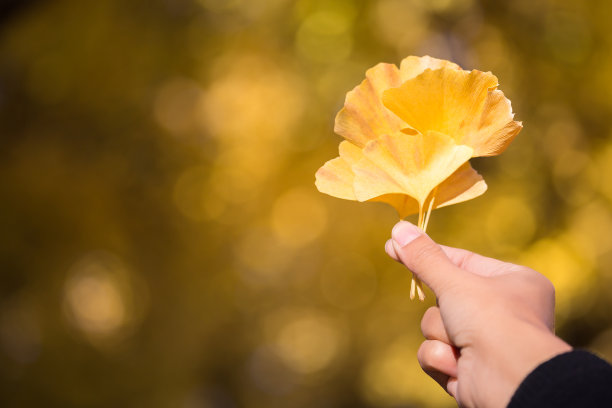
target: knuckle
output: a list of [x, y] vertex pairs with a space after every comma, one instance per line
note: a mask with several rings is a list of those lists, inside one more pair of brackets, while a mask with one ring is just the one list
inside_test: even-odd
[[542, 284], [542, 290], [550, 296], [554, 297], [555, 295], [555, 288], [552, 282], [546, 277], [542, 275], [541, 276], [543, 277]]
[[543, 278], [542, 281], [540, 289], [541, 293], [543, 299], [547, 299], [548, 303], [554, 305], [555, 303], [555, 299], [556, 295], [555, 292], [555, 288], [552, 282], [547, 278], [542, 275]]
[[421, 331], [424, 337], [427, 338], [431, 337], [432, 333], [433, 325], [436, 321], [437, 315], [439, 315], [439, 308], [435, 306], [430, 306], [425, 312], [421, 321]]
[[417, 358], [422, 369], [427, 372], [439, 371], [444, 362], [447, 355], [447, 351], [442, 343], [434, 340], [426, 340], [421, 345], [417, 353]]
[[440, 367], [444, 361], [446, 356], [448, 355], [448, 351], [444, 344], [440, 342], [434, 342], [430, 350], [429, 356], [430, 362], [433, 367]]
[[555, 295], [555, 288], [552, 282], [545, 276], [539, 272], [533, 271], [534, 277], [532, 284], [536, 292], [541, 296], [550, 299], [554, 299]]
[[457, 266], [462, 269], [467, 269], [468, 265], [470, 265], [473, 261], [475, 254], [470, 252], [465, 254], [461, 261]]

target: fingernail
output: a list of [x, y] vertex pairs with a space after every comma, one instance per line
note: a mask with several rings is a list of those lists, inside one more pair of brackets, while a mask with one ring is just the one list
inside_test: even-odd
[[423, 231], [416, 226], [408, 222], [404, 221], [399, 221], [394, 227], [392, 231], [392, 239], [401, 247], [406, 245], [423, 234]]

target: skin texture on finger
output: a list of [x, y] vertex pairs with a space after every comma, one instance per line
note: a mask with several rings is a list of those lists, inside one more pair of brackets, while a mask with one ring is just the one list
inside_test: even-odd
[[491, 258], [463, 249], [440, 245], [443, 251], [453, 264], [462, 269], [481, 276], [486, 277], [497, 276], [517, 271], [525, 268], [525, 267]]
[[425, 340], [420, 346], [417, 354], [417, 358], [422, 369], [426, 373], [439, 384], [448, 392], [447, 385], [450, 379], [457, 377], [457, 355], [454, 348], [448, 344], [437, 340]]
[[452, 344], [444, 326], [440, 311], [440, 309], [436, 306], [432, 306], [426, 310], [421, 321], [421, 330], [425, 338], [429, 340], [438, 340], [448, 344]]
[[453, 264], [438, 244], [436, 243], [419, 228], [406, 221], [401, 221], [392, 229], [392, 243], [396, 253], [403, 264], [432, 289], [438, 299], [442, 296], [447, 289], [454, 286], [468, 284], [474, 277], [471, 273], [464, 271]]
[[[523, 269], [524, 267], [514, 264], [501, 261], [491, 258], [463, 249], [443, 245], [439, 245], [452, 263], [456, 266], [462, 269], [484, 277], [497, 276], [517, 271]], [[393, 239], [388, 239], [385, 244], [385, 251], [394, 261], [401, 262], [393, 246]]]

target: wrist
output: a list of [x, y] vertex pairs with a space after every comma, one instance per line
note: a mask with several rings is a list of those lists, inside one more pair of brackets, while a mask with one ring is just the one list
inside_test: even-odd
[[500, 388], [496, 391], [503, 395], [505, 403], [503, 407], [507, 405], [515, 391], [526, 377], [541, 364], [558, 355], [573, 350], [570, 346], [547, 329], [543, 327], [539, 327], [526, 323], [515, 326], [501, 338], [494, 339], [489, 345], [489, 361], [495, 361], [495, 366], [499, 375], [499, 382]]

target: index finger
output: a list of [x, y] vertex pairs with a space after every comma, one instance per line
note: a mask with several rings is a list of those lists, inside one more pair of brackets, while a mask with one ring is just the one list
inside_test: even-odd
[[518, 270], [522, 268], [521, 266], [485, 256], [463, 249], [443, 245], [439, 245], [453, 264], [462, 269], [473, 273], [480, 276], [486, 277], [497, 276]]
[[[468, 250], [448, 246], [439, 244], [443, 251], [453, 264], [462, 269], [483, 277], [497, 276], [523, 268], [521, 266], [481, 255]], [[399, 257], [392, 244], [392, 238], [385, 243], [385, 252], [394, 260], [401, 263]]]

